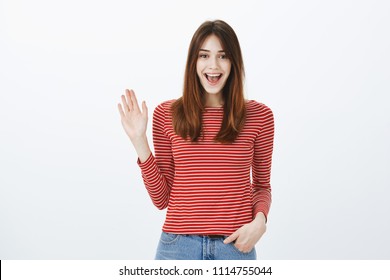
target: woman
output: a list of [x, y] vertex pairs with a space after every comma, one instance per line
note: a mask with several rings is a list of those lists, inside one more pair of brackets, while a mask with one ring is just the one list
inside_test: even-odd
[[189, 47], [185, 73], [183, 96], [179, 99], [166, 101], [156, 107], [153, 116], [153, 137], [155, 154], [151, 154], [146, 135], [148, 111], [144, 100], [140, 109], [134, 91], [126, 89], [126, 97], [122, 95], [122, 105], [118, 104], [122, 124], [138, 154], [138, 161], [146, 188], [154, 204], [160, 209], [168, 208], [156, 254], [156, 259], [256, 259], [255, 245], [266, 230], [266, 221], [271, 201], [270, 175], [273, 146], [274, 124], [272, 111], [265, 105], [252, 100], [245, 100], [243, 90], [244, 68], [240, 45], [234, 30], [224, 20], [205, 21], [194, 34]]

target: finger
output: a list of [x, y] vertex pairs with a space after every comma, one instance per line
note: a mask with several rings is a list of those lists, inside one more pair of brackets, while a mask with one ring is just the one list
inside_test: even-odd
[[225, 244], [231, 243], [233, 241], [237, 239], [239, 235], [237, 230], [236, 232], [235, 230], [235, 232], [226, 238], [223, 242]]
[[133, 109], [136, 110], [138, 110], [139, 113], [140, 110], [136, 96], [134, 91], [132, 89], [130, 92], [131, 100], [133, 105]]
[[131, 94], [129, 90], [127, 88], [126, 90], [127, 103], [128, 105], [129, 111], [131, 111], [135, 108], [133, 108], [133, 103], [131, 98]]
[[125, 118], [125, 114], [120, 103], [118, 103], [118, 108], [120, 115], [122, 119]]
[[128, 112], [130, 109], [126, 99], [124, 95], [121, 96], [121, 97], [123, 105], [123, 107], [124, 111]]

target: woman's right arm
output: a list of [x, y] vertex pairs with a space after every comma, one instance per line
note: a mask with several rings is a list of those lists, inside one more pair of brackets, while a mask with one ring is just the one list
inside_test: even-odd
[[147, 108], [145, 102], [142, 103], [142, 113], [139, 107], [134, 91], [126, 90], [126, 99], [122, 94], [123, 109], [119, 103], [118, 108], [121, 115], [122, 124], [133, 145], [139, 157], [137, 162], [140, 167], [145, 186], [155, 206], [160, 209], [165, 209], [168, 205], [169, 197], [174, 175], [174, 168], [170, 140], [165, 137], [164, 130], [165, 115], [162, 106], [158, 106], [155, 111], [153, 117], [153, 138], [156, 157], [151, 153], [146, 135], [147, 119], [148, 121]]
[[123, 109], [120, 103], [118, 106], [119, 112], [121, 116], [122, 125], [126, 133], [130, 139], [138, 155], [139, 159], [141, 163], [146, 161], [151, 153], [151, 152], [146, 135], [146, 131], [148, 118], [148, 112], [145, 101], [142, 102], [142, 113], [139, 107], [134, 91], [126, 89], [126, 98], [123, 94], [121, 97], [123, 105]]

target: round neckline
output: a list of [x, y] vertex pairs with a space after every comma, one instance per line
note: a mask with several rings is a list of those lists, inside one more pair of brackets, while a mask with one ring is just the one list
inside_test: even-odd
[[208, 109], [223, 109], [224, 107], [223, 106], [217, 107], [206, 106], [203, 108]]

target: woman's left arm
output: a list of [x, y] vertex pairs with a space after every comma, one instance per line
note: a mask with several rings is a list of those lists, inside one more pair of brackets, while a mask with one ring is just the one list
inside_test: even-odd
[[270, 108], [263, 104], [259, 104], [260, 106], [259, 111], [260, 131], [256, 138], [254, 145], [254, 153], [252, 167], [252, 188], [253, 216], [254, 218], [252, 222], [244, 225], [223, 241], [226, 244], [236, 240], [235, 245], [241, 252], [250, 252], [254, 246], [266, 231], [266, 223], [271, 201], [271, 187], [270, 182], [274, 135], [274, 119], [273, 114]]

